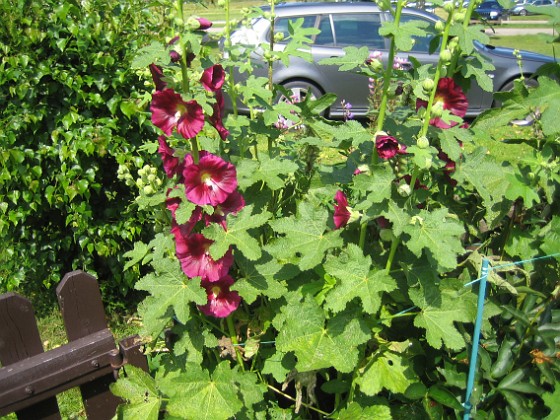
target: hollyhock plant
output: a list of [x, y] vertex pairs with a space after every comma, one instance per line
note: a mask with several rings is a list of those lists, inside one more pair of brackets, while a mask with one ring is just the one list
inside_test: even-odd
[[224, 318], [228, 316], [237, 309], [242, 299], [236, 291], [231, 291], [230, 287], [235, 281], [228, 275], [215, 282], [202, 281], [202, 285], [206, 290], [208, 298], [208, 304], [198, 307], [200, 311], [209, 316], [220, 318]]
[[183, 173], [186, 190], [186, 195], [189, 200], [198, 205], [209, 205], [216, 206], [226, 201], [229, 195], [235, 191], [237, 187], [236, 169], [232, 164], [213, 154], [203, 151], [200, 154], [200, 159], [198, 163], [185, 166]]
[[227, 251], [223, 257], [216, 261], [211, 256], [208, 249], [212, 245], [213, 241], [204, 237], [201, 233], [190, 233], [187, 225], [174, 225], [171, 230], [175, 237], [176, 251], [177, 258], [179, 259], [183, 271], [189, 278], [199, 277], [211, 282], [216, 281], [227, 274], [233, 262], [233, 255], [231, 249]]
[[348, 207], [348, 203], [346, 195], [340, 190], [338, 190], [335, 195], [335, 201], [338, 203], [334, 205], [334, 214], [333, 218], [336, 229], [339, 229], [347, 225], [351, 217], [351, 213]]
[[[468, 102], [466, 96], [460, 86], [457, 85], [452, 78], [447, 77], [439, 80], [434, 100], [434, 107], [440, 106], [443, 110], [447, 110], [452, 114], [461, 118], [465, 116], [468, 108]], [[430, 119], [430, 125], [444, 129], [452, 127], [459, 123], [456, 121], [445, 122], [441, 117], [435, 117]], [[416, 105], [416, 110], [427, 107], [427, 102], [418, 98]]]
[[172, 134], [174, 127], [184, 138], [189, 139], [195, 137], [202, 129], [204, 125], [204, 119], [202, 107], [194, 100], [185, 102], [177, 92], [168, 88], [161, 91], [156, 91], [152, 96], [152, 101], [150, 108], [152, 115], [152, 123], [162, 130], [168, 137]]
[[375, 146], [378, 154], [382, 159], [390, 159], [399, 154], [406, 154], [406, 146], [398, 142], [394, 137], [385, 134], [381, 134], [376, 136], [375, 142]]
[[207, 91], [214, 92], [218, 91], [223, 86], [225, 79], [225, 73], [223, 68], [220, 64], [216, 64], [206, 69], [205, 69], [200, 80], [202, 85]]

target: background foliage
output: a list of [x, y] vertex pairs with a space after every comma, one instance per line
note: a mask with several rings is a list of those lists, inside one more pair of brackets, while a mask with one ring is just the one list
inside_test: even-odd
[[137, 191], [135, 172], [152, 158], [140, 148], [152, 134], [145, 109], [152, 87], [142, 75], [130, 69], [130, 63], [135, 49], [164, 27], [157, 7], [146, 8], [143, 1], [98, 0], [79, 2], [8, 0], [1, 3], [0, 41], [2, 59], [0, 65], [0, 234], [3, 243], [0, 252], [0, 291], [20, 289], [36, 302], [47, 301], [55, 294], [43, 292], [57, 283], [65, 272], [80, 268], [98, 275], [108, 304], [121, 305], [127, 301], [123, 298], [140, 275], [137, 267], [124, 272], [122, 255], [136, 240], [153, 235], [153, 226], [144, 226], [142, 214], [132, 204]]

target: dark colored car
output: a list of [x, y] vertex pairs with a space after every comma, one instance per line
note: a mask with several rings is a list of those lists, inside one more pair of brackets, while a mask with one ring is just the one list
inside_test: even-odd
[[492, 21], [496, 21], [505, 19], [509, 18], [509, 11], [496, 1], [483, 1], [475, 10], [476, 17], [483, 19]]
[[[303, 17], [303, 27], [320, 29], [318, 34], [312, 36], [311, 53], [314, 61], [310, 62], [298, 57], [292, 57], [288, 66], [279, 61], [273, 64], [273, 82], [282, 85], [300, 98], [310, 95], [318, 97], [328, 92], [336, 94], [338, 99], [326, 113], [332, 118], [342, 118], [347, 111], [342, 101], [352, 104], [352, 113], [358, 117], [365, 116], [369, 110], [368, 93], [368, 77], [351, 72], [340, 72], [338, 65], [322, 65], [318, 62], [325, 58], [344, 56], [343, 48], [350, 46], [367, 46], [371, 52], [381, 53], [383, 62], [387, 61], [389, 41], [378, 33], [382, 22], [393, 19], [391, 13], [382, 11], [375, 3], [361, 2], [357, 3], [289, 3], [276, 6], [275, 32], [288, 32], [288, 22]], [[487, 46], [477, 42], [475, 51], [488, 59], [496, 68], [491, 74], [494, 92], [510, 90], [514, 80], [522, 74], [529, 78], [537, 72], [541, 66], [555, 61], [550, 57], [522, 50], [522, 70], [518, 65], [512, 49]], [[259, 46], [269, 42], [271, 36], [269, 20], [258, 18], [252, 21], [251, 27], [241, 27], [232, 33], [232, 42], [252, 49], [251, 58], [256, 65], [252, 75], [267, 78], [267, 68], [262, 56], [263, 52]], [[469, 105], [467, 115], [472, 118], [493, 105], [493, 92], [485, 91], [474, 82], [467, 94]], [[416, 38], [412, 51], [398, 54], [398, 58], [405, 59], [413, 55], [421, 64], [437, 64], [438, 54], [429, 54], [430, 37]], [[433, 27], [440, 17], [415, 9], [403, 9], [402, 21], [423, 20]], [[249, 76], [245, 72], [235, 76], [240, 81]], [[249, 112], [242, 104], [238, 104], [241, 112]], [[283, 48], [282, 41], [276, 47]]]

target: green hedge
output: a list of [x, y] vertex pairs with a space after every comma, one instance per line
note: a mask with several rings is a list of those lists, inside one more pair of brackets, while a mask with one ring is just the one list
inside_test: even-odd
[[2, 238], [0, 253], [0, 291], [19, 290], [48, 304], [50, 300], [44, 290], [56, 284], [64, 273], [73, 269], [85, 269], [99, 276], [105, 296], [124, 296], [140, 274], [136, 268], [125, 271], [122, 256], [136, 240], [150, 236], [154, 227], [144, 228], [141, 215], [131, 203], [138, 192], [135, 183], [117, 176], [118, 168], [135, 176], [136, 169], [146, 164], [146, 155], [139, 147], [154, 136], [146, 106], [153, 88], [143, 75], [130, 71], [130, 62], [135, 50], [150, 38], [161, 19], [140, 1], [95, 0], [91, 2], [8, 0], [1, 3], [0, 39], [1, 43], [0, 84], [0, 234]]

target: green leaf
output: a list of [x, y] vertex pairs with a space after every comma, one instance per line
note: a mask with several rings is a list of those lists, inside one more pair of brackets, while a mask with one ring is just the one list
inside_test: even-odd
[[145, 244], [142, 242], [135, 242], [133, 250], [127, 252], [122, 255], [129, 260], [125, 265], [123, 269], [126, 271], [131, 267], [137, 264], [145, 258], [148, 253], [150, 249], [149, 245]]
[[472, 76], [474, 76], [478, 85], [487, 92], [493, 92], [493, 81], [490, 75], [491, 71], [495, 70], [495, 66], [479, 54], [473, 52], [466, 60], [467, 65], [462, 68], [462, 72], [464, 77], [472, 80]]
[[456, 396], [444, 386], [439, 384], [435, 384], [430, 387], [427, 395], [433, 399], [437, 402], [448, 407], [458, 410], [462, 411], [465, 409], [458, 400]]
[[459, 350], [465, 347], [465, 343], [464, 339], [455, 326], [453, 322], [474, 322], [474, 316], [476, 313], [476, 295], [469, 291], [467, 292], [460, 283], [454, 283], [448, 278], [445, 283], [440, 285], [441, 294], [439, 295], [432, 293], [426, 295], [422, 289], [409, 289], [409, 296], [414, 304], [420, 308], [420, 313], [414, 318], [414, 326], [426, 329], [426, 338], [429, 345], [437, 349], [441, 348], [443, 344], [450, 349], [455, 350]]
[[390, 408], [389, 406], [381, 405], [373, 405], [365, 407], [361, 407], [357, 402], [351, 402], [348, 406], [340, 411], [336, 417], [331, 417], [337, 420], [389, 420], [393, 419]]
[[560, 418], [560, 386], [556, 385], [554, 392], [548, 392], [541, 395], [541, 396], [546, 406], [551, 410], [550, 414], [543, 420], [554, 420]]
[[147, 68], [150, 64], [154, 63], [159, 64], [165, 64], [169, 63], [170, 59], [169, 54], [165, 46], [160, 43], [154, 40], [151, 44], [138, 50], [137, 54], [130, 65], [132, 69], [143, 69]]
[[121, 404], [118, 410], [122, 418], [139, 418], [151, 420], [157, 420], [159, 416], [159, 411], [162, 401], [156, 386], [155, 380], [146, 372], [141, 369], [131, 365], [126, 365], [125, 370], [127, 376], [121, 375], [118, 380], [110, 385], [111, 392], [127, 401], [127, 404]]
[[238, 291], [241, 297], [249, 304], [255, 301], [259, 295], [263, 295], [273, 299], [277, 299], [283, 296], [287, 290], [285, 281], [294, 277], [299, 271], [296, 266], [281, 264], [269, 257], [268, 261], [261, 259], [257, 263], [241, 257], [237, 257], [236, 262], [240, 268], [241, 276], [230, 289]]
[[404, 240], [405, 245], [418, 257], [424, 252], [437, 262], [440, 272], [450, 271], [456, 267], [457, 263], [457, 256], [464, 252], [461, 242], [460, 237], [464, 232], [464, 228], [460, 222], [449, 217], [447, 208], [441, 208], [430, 212], [426, 210], [421, 210], [417, 215], [412, 217], [407, 225], [403, 228], [403, 232], [409, 234], [410, 238]]
[[359, 359], [358, 345], [366, 342], [370, 336], [367, 329], [357, 317], [352, 317], [345, 313], [340, 314], [330, 319], [325, 328], [325, 316], [323, 311], [314, 299], [310, 298], [299, 304], [283, 307], [282, 311], [286, 317], [286, 321], [280, 331], [276, 341], [276, 349], [283, 352], [293, 351], [298, 359], [296, 369], [301, 372], [333, 367], [342, 372], [348, 373], [355, 369]]
[[227, 229], [225, 229], [219, 224], [212, 224], [205, 228], [202, 232], [205, 237], [214, 241], [209, 250], [211, 255], [214, 260], [221, 258], [227, 251], [231, 245], [235, 245], [240, 252], [249, 260], [255, 260], [261, 257], [261, 248], [259, 243], [254, 237], [249, 234], [248, 230], [263, 226], [272, 215], [267, 211], [254, 215], [252, 213], [253, 209], [253, 205], [248, 205], [235, 215], [231, 214], [227, 215]]
[[395, 280], [384, 270], [376, 270], [372, 269], [372, 262], [370, 256], [364, 256], [363, 252], [360, 247], [354, 244], [349, 244], [345, 250], [337, 257], [330, 257], [325, 264], [325, 271], [338, 279], [337, 285], [328, 293], [326, 301], [326, 308], [333, 310], [336, 313], [344, 310], [348, 302], [358, 297], [361, 300], [364, 311], [372, 315], [376, 313], [381, 305], [382, 293], [394, 290], [397, 286]]
[[404, 211], [401, 207], [399, 207], [395, 201], [391, 200], [388, 203], [388, 210], [380, 214], [388, 219], [392, 224], [392, 229], [395, 236], [400, 236], [404, 229], [408, 224], [410, 219], [410, 215]]
[[285, 236], [270, 242], [266, 247], [267, 251], [279, 260], [295, 259], [300, 269], [305, 270], [313, 268], [321, 263], [326, 253], [330, 249], [341, 247], [343, 243], [339, 230], [325, 232], [327, 226], [328, 212], [325, 208], [316, 208], [311, 203], [301, 201], [298, 206], [297, 215], [271, 221], [270, 225], [274, 231]]
[[319, 61], [319, 64], [324, 65], [338, 65], [341, 72], [346, 71], [352, 70], [364, 63], [368, 60], [370, 52], [366, 46], [358, 48], [353, 46], [343, 48], [344, 53], [345, 52], [344, 56], [338, 57], [325, 58]]
[[188, 364], [183, 373], [172, 381], [177, 392], [171, 398], [167, 407], [170, 414], [184, 418], [215, 420], [228, 419], [234, 417], [244, 406], [238, 395], [239, 387], [236, 383], [236, 376], [239, 372], [230, 369], [228, 361], [224, 361], [219, 364], [211, 375], [196, 364]]
[[413, 41], [414, 37], [425, 37], [429, 34], [423, 29], [428, 27], [429, 23], [426, 21], [417, 19], [419, 20], [411, 20], [406, 22], [384, 21], [379, 30], [379, 35], [386, 37], [393, 36], [395, 41], [396, 48], [400, 51], [410, 51], [414, 45]]
[[138, 290], [143, 290], [149, 292], [155, 298], [151, 305], [157, 305], [162, 311], [165, 308], [171, 307], [181, 323], [186, 323], [190, 317], [189, 308], [189, 303], [193, 302], [200, 305], [206, 304], [207, 300], [207, 296], [205, 290], [200, 287], [200, 278], [189, 279], [182, 271], [178, 262], [168, 259], [163, 259], [153, 263], [156, 272], [148, 274], [139, 281], [134, 287]]
[[288, 159], [276, 158], [270, 159], [265, 153], [259, 154], [259, 161], [246, 159], [241, 160], [237, 165], [239, 187], [243, 190], [258, 182], [264, 182], [273, 191], [284, 187], [286, 183], [286, 177], [292, 174], [298, 170], [298, 165], [294, 162]]
[[367, 198], [368, 201], [374, 203], [381, 203], [382, 201], [391, 197], [391, 192], [395, 176], [391, 168], [387, 166], [377, 166], [371, 169], [371, 173], [369, 174], [364, 173], [356, 175], [353, 180], [353, 186], [356, 190], [364, 193], [371, 192]]
[[413, 372], [408, 359], [405, 355], [386, 350], [378, 352], [367, 366], [357, 381], [360, 387], [360, 391], [367, 395], [372, 396], [377, 395], [383, 388], [393, 393], [397, 393], [404, 394], [408, 387], [414, 382], [415, 376]]
[[450, 35], [456, 37], [459, 43], [460, 48], [462, 53], [469, 55], [473, 52], [474, 48], [474, 41], [478, 41], [485, 45], [489, 43], [489, 36], [485, 34], [483, 25], [469, 25], [465, 27], [462, 23], [456, 23], [451, 26], [450, 31]]
[[546, 136], [554, 135], [560, 132], [560, 120], [557, 115], [560, 115], [560, 84], [547, 77], [539, 77], [539, 86], [529, 94], [525, 102], [534, 109], [538, 109], [541, 113], [541, 125], [543, 132]]

